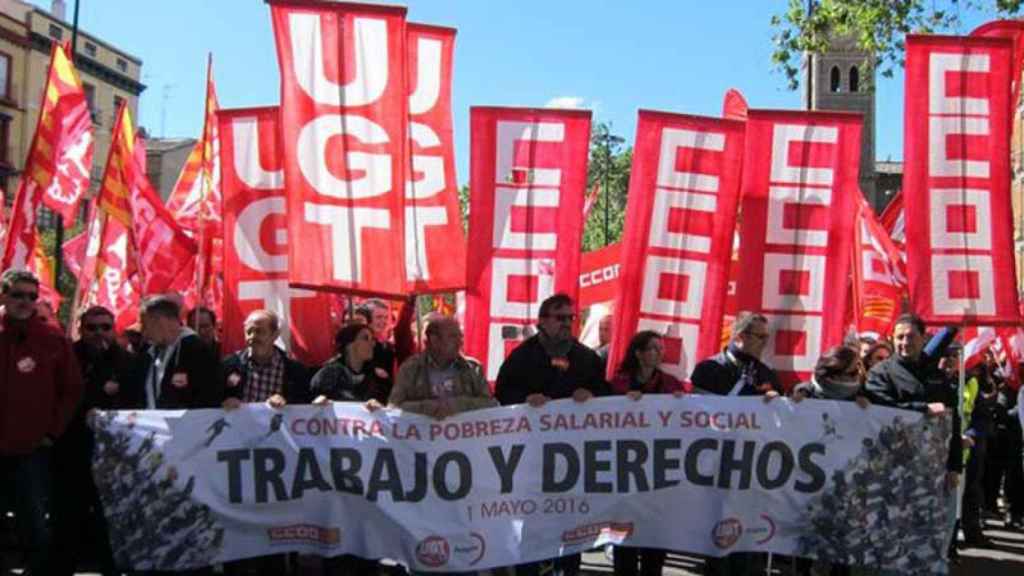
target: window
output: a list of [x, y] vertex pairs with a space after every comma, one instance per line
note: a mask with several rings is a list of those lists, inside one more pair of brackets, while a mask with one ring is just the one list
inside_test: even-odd
[[113, 114], [116, 115], [124, 102], [124, 100], [121, 96], [114, 95], [113, 100]]
[[0, 165], [10, 166], [9, 151], [9, 145], [11, 117], [4, 115], [0, 115]]
[[850, 68], [849, 74], [850, 92], [859, 92], [859, 70], [855, 65]]
[[83, 92], [84, 92], [88, 107], [92, 115], [93, 122], [98, 124], [98, 111], [95, 104], [95, 86], [83, 82]]
[[838, 66], [833, 66], [830, 73], [830, 91], [835, 93], [840, 91], [840, 72]]
[[92, 57], [96, 57], [97, 53], [97, 46], [90, 42], [85, 42], [84, 47], [84, 51], [87, 55]]
[[126, 73], [128, 67], [127, 63], [124, 59], [118, 58], [116, 61], [116, 65], [119, 71]]
[[11, 98], [10, 82], [11, 76], [11, 56], [5, 53], [0, 52], [0, 98], [10, 100]]
[[49, 29], [49, 33], [52, 38], [59, 40], [63, 39], [63, 28], [55, 24], [50, 24]]

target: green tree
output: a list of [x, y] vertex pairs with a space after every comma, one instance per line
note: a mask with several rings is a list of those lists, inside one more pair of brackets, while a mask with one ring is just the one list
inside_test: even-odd
[[799, 85], [799, 78], [804, 54], [824, 52], [832, 36], [854, 38], [861, 49], [873, 56], [882, 77], [892, 77], [895, 66], [902, 66], [904, 62], [904, 36], [909, 33], [967, 32], [960, 29], [965, 19], [972, 14], [1006, 17], [1017, 15], [1023, 0], [790, 0], [786, 12], [772, 16], [774, 51], [772, 57], [774, 68], [784, 74], [789, 88], [795, 90]]
[[632, 160], [632, 148], [623, 147], [624, 139], [612, 132], [611, 124], [602, 122], [595, 125], [592, 134], [589, 154], [587, 195], [595, 185], [600, 186], [600, 193], [588, 216], [584, 229], [582, 245], [584, 251], [591, 251], [621, 239], [624, 226], [627, 194]]

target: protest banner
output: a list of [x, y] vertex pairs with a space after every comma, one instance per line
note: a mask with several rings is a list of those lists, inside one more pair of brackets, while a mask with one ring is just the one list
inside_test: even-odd
[[475, 411], [439, 420], [384, 409], [371, 413], [357, 403], [337, 403], [327, 407], [291, 406], [279, 411], [255, 404], [236, 410], [101, 412], [95, 422], [97, 445], [93, 466], [118, 565], [133, 569], [182, 570], [236, 559], [294, 551], [329, 556], [344, 554], [395, 559], [419, 571], [457, 572], [518, 564], [582, 551], [609, 543], [669, 549], [718, 556], [741, 551], [775, 552], [904, 571], [944, 572], [949, 529], [944, 481], [950, 427], [947, 419], [881, 407], [864, 410], [853, 403], [806, 400], [801, 403], [720, 397], [647, 395], [639, 401], [605, 397], [582, 403], [555, 400], [538, 409], [524, 405]]

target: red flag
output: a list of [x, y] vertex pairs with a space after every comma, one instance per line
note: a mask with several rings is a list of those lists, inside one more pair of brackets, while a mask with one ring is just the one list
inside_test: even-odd
[[913, 310], [928, 323], [1002, 325], [1019, 322], [1010, 191], [1010, 119], [1014, 103], [1010, 101], [1012, 43], [1005, 38], [913, 36], [907, 38], [904, 199], [906, 207], [907, 269]]
[[[82, 310], [93, 305], [105, 306], [114, 313], [116, 327], [119, 332], [138, 321], [138, 309], [140, 301], [137, 269], [134, 262], [128, 229], [119, 220], [110, 217], [98, 207], [98, 203], [93, 203], [90, 210], [89, 223], [85, 238], [86, 246], [82, 260], [74, 303], [74, 310]], [[78, 325], [73, 323], [71, 329], [76, 330]]]
[[747, 119], [749, 107], [746, 100], [738, 90], [730, 88], [726, 93], [723, 102], [722, 117], [727, 119], [738, 120], [742, 121]]
[[4, 251], [0, 260], [0, 269], [26, 267], [35, 246], [36, 238], [35, 226], [39, 205], [44, 204], [73, 222], [79, 200], [89, 185], [89, 170], [92, 159], [92, 123], [78, 75], [61, 45], [53, 43], [48, 78], [43, 90], [36, 128], [12, 209]]
[[901, 271], [899, 251], [875, 216], [874, 212], [861, 193], [858, 198], [857, 237], [857, 253], [853, 261], [855, 318], [858, 333], [882, 337], [889, 334], [896, 319], [900, 313], [902, 301], [906, 292], [906, 280]]
[[579, 309], [584, 309], [601, 302], [613, 302], [619, 289], [620, 261], [622, 246], [621, 242], [616, 242], [599, 249], [583, 253], [581, 260], [581, 269], [579, 279]]
[[288, 190], [289, 246], [289, 281], [293, 285], [368, 293], [404, 295], [406, 280], [404, 249], [404, 177], [406, 173], [407, 117], [405, 8], [378, 5], [274, 0], [270, 2], [282, 80], [282, 153]]
[[145, 175], [145, 147], [142, 139], [137, 137], [133, 152], [130, 174], [130, 203], [132, 219], [132, 243], [141, 280], [140, 287], [143, 295], [177, 292], [184, 293], [194, 282], [194, 259], [197, 249], [195, 243], [176, 223]]
[[471, 183], [469, 249], [467, 269], [466, 352], [482, 361], [488, 381], [494, 381], [504, 357], [524, 338], [524, 329], [536, 321], [541, 301], [559, 291], [577, 299], [583, 207], [590, 130], [590, 111], [475, 107], [471, 109]]
[[261, 308], [275, 311], [280, 316], [282, 344], [301, 361], [311, 365], [319, 365], [333, 354], [333, 340], [324, 322], [330, 317], [331, 295], [288, 287], [288, 235], [283, 160], [279, 153], [278, 107], [218, 111], [219, 133], [225, 136], [221, 150], [224, 209], [224, 270], [225, 292], [223, 323], [224, 350], [231, 351], [245, 347], [243, 328], [244, 319], [251, 311]]
[[878, 219], [898, 252], [897, 272], [902, 278], [906, 279], [906, 233], [902, 191], [898, 191], [885, 208]]
[[415, 293], [450, 291], [463, 288], [465, 284], [466, 243], [462, 226], [455, 169], [451, 105], [451, 93], [455, 30], [418, 24], [409, 24], [407, 29], [409, 105], [409, 124], [410, 160], [405, 193], [405, 257], [408, 291]]
[[88, 228], [68, 240], [62, 245], [63, 263], [69, 273], [76, 278], [80, 276], [82, 272], [82, 267], [85, 260], [88, 243]]
[[613, 374], [633, 335], [640, 330], [654, 330], [664, 335], [666, 351], [662, 369], [686, 381], [697, 361], [718, 352], [740, 187], [744, 134], [744, 123], [729, 120], [640, 111], [635, 145], [622, 253], [630, 255], [622, 261], [620, 288], [615, 306], [614, 332], [609, 357], [609, 374]]
[[180, 175], [166, 203], [167, 208], [182, 228], [195, 238], [200, 235], [201, 222], [214, 224], [213, 230], [219, 229], [221, 219], [220, 164], [219, 152], [220, 144], [216, 116], [218, 105], [212, 69], [212, 55], [208, 60], [204, 122], [202, 134], [188, 157]]
[[751, 111], [748, 120], [743, 172], [741, 270], [737, 292], [739, 309], [764, 313], [770, 321], [770, 334], [764, 360], [778, 372], [781, 381], [788, 386], [808, 377], [822, 351], [843, 341], [845, 329], [844, 320], [854, 235], [861, 128], [861, 116], [852, 114], [817, 112]]
[[1016, 103], [1020, 101], [1020, 85], [1022, 69], [1024, 62], [1024, 21], [1016, 20], [997, 20], [983, 24], [971, 32], [970, 36], [978, 37], [1007, 38], [1011, 40], [1013, 44], [1011, 76], [1011, 102]]

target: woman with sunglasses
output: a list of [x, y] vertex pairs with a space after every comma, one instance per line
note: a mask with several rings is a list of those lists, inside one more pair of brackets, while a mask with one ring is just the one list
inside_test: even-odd
[[[610, 383], [613, 394], [625, 395], [634, 401], [638, 400], [645, 394], [672, 394], [677, 397], [689, 391], [685, 385], [672, 375], [660, 369], [664, 353], [664, 345], [661, 335], [654, 331], [646, 330], [637, 333], [631, 340], [625, 355]], [[624, 546], [615, 546], [613, 563], [615, 575], [622, 576], [661, 576], [666, 554], [664, 550]]]

